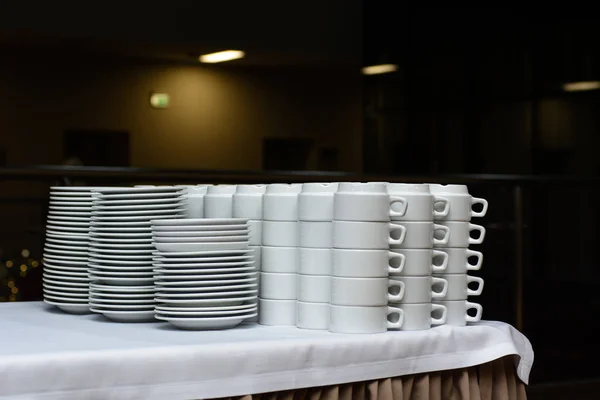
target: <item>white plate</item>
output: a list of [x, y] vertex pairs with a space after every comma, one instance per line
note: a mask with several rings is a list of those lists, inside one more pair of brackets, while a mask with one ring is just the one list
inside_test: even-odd
[[136, 233], [135, 234], [152, 234], [152, 229], [149, 222], [143, 226], [136, 225], [128, 227], [106, 226], [96, 224], [90, 227], [90, 230], [96, 233], [111, 234]]
[[102, 196], [108, 195], [123, 194], [137, 194], [141, 193], [145, 194], [147, 193], [182, 192], [182, 190], [177, 188], [174, 186], [155, 186], [143, 185], [145, 186], [131, 187], [107, 187], [91, 188], [92, 192], [98, 193]]
[[189, 287], [221, 286], [226, 285], [232, 285], [248, 283], [253, 283], [258, 282], [258, 277], [245, 277], [247, 278], [231, 279], [205, 280], [191, 281], [165, 281], [157, 280], [155, 283], [157, 289], [159, 288], [166, 291], [171, 289], [178, 290], [189, 290]]
[[56, 306], [63, 311], [67, 313], [80, 315], [87, 314], [91, 313], [89, 306], [89, 304], [85, 303], [75, 303], [63, 302], [59, 300], [57, 301], [46, 299], [44, 299], [44, 302], [50, 305]]
[[155, 205], [170, 204], [180, 204], [185, 203], [185, 197], [180, 197], [176, 196], [159, 198], [138, 198], [116, 199], [109, 198], [108, 194], [107, 196], [98, 196], [96, 204], [108, 207], [129, 206], [142, 206], [150, 208]]
[[116, 221], [94, 220], [93, 223], [93, 228], [97, 230], [103, 229], [107, 230], [124, 229], [135, 229], [146, 230], [151, 229], [151, 225], [150, 220], [142, 219], [143, 220], [123, 221]]
[[[87, 253], [87, 244], [82, 246], [68, 245], [56, 244], [50, 241], [45, 242], [45, 247], [58, 250], [70, 250], [79, 252], [86, 251]], [[68, 242], [66, 243], [72, 243], [70, 242], [66, 241]]]
[[106, 203], [101, 200], [97, 200], [92, 207], [93, 212], [94, 211], [102, 212], [106, 211], [111, 212], [111, 211], [118, 212], [126, 212], [153, 211], [151, 212], [167, 209], [179, 209], [185, 207], [185, 203], [183, 200], [179, 200], [157, 204], [148, 204], [144, 205], [138, 204], [124, 204], [110, 205]]
[[67, 264], [78, 265], [87, 263], [89, 257], [85, 256], [65, 255], [70, 253], [61, 253], [64, 255], [57, 255], [46, 253], [43, 254], [43, 259], [49, 261], [54, 261], [60, 264], [62, 263]]
[[135, 323], [138, 322], [160, 322], [155, 319], [154, 311], [130, 311], [108, 310], [104, 310], [96, 308], [90, 308], [91, 311], [102, 314], [107, 318], [115, 322]]
[[222, 236], [200, 237], [175, 237], [157, 236], [153, 236], [153, 240], [158, 243], [180, 243], [184, 244], [189, 243], [217, 243], [248, 242], [251, 236], [247, 235], [245, 236]]
[[46, 237], [49, 238], [54, 238], [62, 240], [84, 241], [88, 241], [89, 239], [89, 235], [85, 234], [77, 234], [73, 233], [69, 234], [66, 234], [62, 232], [57, 232], [49, 230], [47, 230], [46, 233]]
[[131, 293], [150, 292], [148, 291], [154, 292], [154, 285], [142, 286], [126, 286], [106, 285], [94, 283], [90, 283], [90, 291], [112, 292], [123, 293]]
[[66, 304], [73, 304], [86, 305], [89, 303], [88, 302], [87, 298], [80, 299], [67, 297], [63, 296], [48, 295], [44, 294], [44, 300], [46, 300], [63, 303]]
[[184, 307], [186, 308], [178, 307], [173, 307], [158, 305], [154, 308], [158, 311], [169, 312], [178, 312], [176, 311], [185, 312], [199, 312], [222, 311], [235, 311], [253, 309], [256, 307], [256, 303], [252, 303], [250, 304], [244, 304], [232, 306], [210, 307]]
[[127, 239], [123, 238], [116, 238], [94, 237], [90, 236], [90, 243], [106, 243], [110, 244], [111, 243], [115, 244], [119, 243], [126, 244], [152, 244], [153, 240], [150, 238], [131, 238]]
[[92, 282], [99, 283], [103, 283], [111, 285], [127, 285], [125, 286], [134, 285], [146, 285], [151, 284], [155, 281], [152, 277], [148, 278], [128, 278], [118, 277], [98, 276], [90, 273], [89, 277]]
[[96, 186], [51, 186], [50, 189], [52, 193], [53, 191], [60, 192], [68, 192], [70, 196], [72, 193], [70, 192], [87, 192], [88, 194], [95, 190], [106, 189], [109, 187]]
[[226, 280], [257, 277], [259, 274], [255, 271], [246, 271], [248, 272], [232, 273], [217, 273], [202, 275], [171, 275], [159, 274], [155, 275], [157, 281], [166, 282], [179, 282], [192, 281], [207, 280], [207, 281], [214, 280]]
[[198, 232], [188, 231], [153, 231], [153, 236], [159, 238], [194, 238], [217, 237], [249, 236], [249, 229], [243, 230], [233, 230], [211, 231], [202, 231]]
[[54, 283], [63, 285], [80, 286], [84, 285], [89, 286], [89, 279], [87, 276], [83, 277], [71, 276], [56, 276], [44, 270], [43, 275], [43, 281], [46, 282]]
[[88, 293], [78, 292], [70, 292], [62, 290], [55, 290], [44, 288], [43, 287], [43, 292], [44, 296], [55, 296], [69, 298], [73, 299], [75, 301], [79, 300], [83, 301], [87, 301], [88, 297]]
[[242, 242], [237, 242], [195, 243], [173, 243], [155, 242], [155, 247], [162, 252], [194, 252], [199, 251], [222, 250], [247, 250], [249, 245], [247, 240]]
[[89, 267], [89, 274], [101, 277], [116, 277], [133, 278], [137, 278], [152, 277], [153, 275], [152, 271], [133, 271], [129, 272], [120, 270], [109, 270], [99, 269], [96, 267]]
[[178, 207], [172, 207], [167, 209], [163, 209], [157, 210], [158, 209], [132, 210], [126, 210], [122, 211], [109, 209], [96, 209], [91, 211], [92, 218], [97, 217], [95, 218], [101, 219], [105, 217], [137, 216], [145, 216], [151, 219], [156, 216], [160, 217], [167, 215], [172, 215], [178, 213], [185, 212], [186, 208], [180, 206]]
[[252, 260], [248, 261], [228, 262], [213, 262], [183, 263], [167, 263], [155, 262], [152, 264], [155, 268], [160, 269], [171, 269], [200, 270], [208, 268], [227, 268], [247, 266], [253, 266], [254, 262]]
[[109, 194], [94, 193], [94, 197], [100, 201], [105, 201], [124, 200], [128, 201], [133, 200], [143, 200], [154, 199], [169, 200], [169, 201], [181, 199], [184, 194], [183, 190], [178, 192], [149, 193], [123, 193], [117, 194], [113, 193]]
[[144, 238], [142, 239], [150, 238], [151, 240], [152, 235], [150, 231], [142, 232], [108, 232], [98, 231], [93, 228], [90, 231], [90, 237], [94, 238], [98, 237], [99, 238], [124, 238], [128, 239], [139, 238]]
[[90, 290], [89, 294], [95, 298], [103, 299], [101, 298], [110, 299], [136, 299], [140, 300], [146, 299], [150, 299], [154, 302], [155, 292], [135, 293], [127, 293], [109, 292], [105, 292], [93, 290]]
[[229, 317], [187, 318], [178, 318], [161, 316], [157, 315], [155, 319], [164, 320], [181, 329], [190, 330], [210, 330], [229, 329], [238, 325], [244, 321], [257, 315], [257, 313], [252, 313], [241, 316]]
[[89, 229], [91, 225], [91, 221], [72, 221], [66, 220], [48, 219], [47, 222], [47, 226], [49, 225], [57, 227], [61, 227], [61, 229], [67, 229], [71, 227], [78, 228], [85, 228]]
[[65, 260], [52, 257], [46, 255], [43, 260], [43, 265], [52, 268], [67, 270], [74, 270], [72, 271], [84, 269], [87, 267], [87, 260], [73, 261], [75, 260]]
[[115, 304], [128, 306], [135, 305], [140, 305], [153, 306], [155, 305], [154, 298], [138, 299], [128, 299], [124, 298], [114, 299], [107, 298], [94, 296], [90, 293], [89, 300], [91, 304], [98, 305], [105, 305], [106, 307], [110, 307]]
[[55, 199], [50, 198], [49, 206], [58, 207], [91, 207], [93, 203], [92, 199], [90, 198], [85, 198], [79, 199], [76, 201], [69, 201], [64, 199], [64, 198], [59, 200], [55, 198]]
[[92, 216], [92, 224], [105, 225], [112, 223], [119, 222], [115, 225], [121, 226], [125, 226], [124, 222], [148, 222], [164, 218], [168, 218], [183, 217], [183, 214], [175, 214], [171, 215], [158, 215], [150, 216], [146, 215], [136, 216]]
[[82, 198], [91, 197], [93, 193], [89, 190], [75, 191], [71, 191], [53, 190], [52, 187], [49, 193], [50, 199], [57, 198], [66, 198], [74, 200]]
[[232, 224], [230, 225], [153, 225], [153, 230], [158, 233], [162, 233], [175, 231], [178, 232], [190, 232], [219, 231], [242, 230], [248, 230], [249, 226], [246, 224]]
[[253, 307], [246, 309], [223, 311], [220, 310], [216, 311], [188, 311], [184, 308], [179, 309], [176, 311], [166, 311], [159, 309], [155, 309], [156, 314], [162, 316], [166, 317], [183, 318], [195, 318], [218, 317], [222, 317], [242, 315], [246, 315], [249, 313], [255, 313], [258, 308], [255, 304]]
[[82, 257], [88, 259], [88, 253], [87, 249], [78, 248], [80, 249], [76, 250], [78, 251], [74, 250], [58, 249], [51, 246], [48, 242], [44, 248], [44, 252], [50, 255], [63, 256]]
[[225, 291], [186, 293], [160, 292], [156, 292], [156, 297], [167, 299], [219, 299], [240, 296], [254, 296], [258, 293], [258, 289], [243, 289], [245, 290], [231, 291]]
[[214, 285], [206, 286], [208, 285], [194, 287], [186, 286], [172, 287], [158, 286], [157, 290], [164, 294], [169, 293], [175, 294], [178, 293], [193, 293], [216, 292], [233, 291], [245, 289], [249, 289], [254, 290], [258, 288], [258, 282], [252, 283], [244, 283], [236, 285]]
[[49, 212], [59, 211], [66, 212], [91, 212], [91, 206], [57, 206], [49, 205], [48, 209], [52, 211]]
[[94, 241], [94, 242], [90, 243], [89, 249], [92, 251], [92, 249], [98, 249], [102, 248], [107, 249], [130, 250], [137, 250], [141, 252], [143, 250], [148, 252], [148, 254], [152, 254], [153, 249], [155, 248], [152, 243], [148, 244], [124, 244], [106, 243]]
[[60, 283], [55, 285], [56, 284], [47, 283], [44, 280], [43, 287], [45, 289], [46, 289], [54, 291], [71, 292], [84, 293], [87, 295], [89, 293], [89, 289], [88, 285], [82, 286], [83, 287], [75, 286], [77, 287], [69, 286], [64, 286]]
[[124, 253], [121, 251], [116, 251], [113, 253], [104, 253], [93, 251], [89, 251], [89, 258], [95, 258], [104, 260], [125, 261], [134, 261], [145, 262], [151, 265], [153, 261], [152, 257], [148, 255], [132, 255], [128, 253]]
[[140, 266], [152, 268], [152, 263], [145, 260], [140, 261], [124, 260], [118, 260], [105, 258], [101, 256], [99, 257], [94, 257], [90, 256], [89, 261], [90, 265], [94, 264], [98, 264], [110, 266], [120, 266], [124, 268]]
[[134, 256], [138, 258], [146, 258], [151, 257], [152, 249], [147, 248], [135, 249], [124, 249], [117, 247], [99, 247], [91, 245], [89, 248], [89, 253], [97, 253], [103, 257], [107, 255], [112, 255], [118, 258], [118, 257], [127, 255], [130, 256]]
[[45, 265], [44, 270], [45, 276], [49, 277], [54, 275], [58, 275], [67, 277], [80, 278], [85, 278], [87, 275], [87, 268], [79, 268], [81, 269], [75, 268], [53, 268]]
[[183, 252], [164, 252], [158, 251], [152, 252], [154, 256], [170, 258], [199, 258], [210, 257], [233, 256], [250, 255], [254, 254], [254, 249], [247, 248], [249, 249], [235, 250], [213, 250], [205, 251]]
[[43, 276], [42, 281], [43, 279], [43, 284], [59, 287], [64, 287], [66, 291], [66, 289], [72, 288], [75, 290], [82, 290], [89, 291], [89, 283], [87, 278], [85, 282], [73, 281], [65, 280], [60, 277], [50, 278]]
[[68, 233], [77, 235], [82, 234], [87, 234], [90, 229], [90, 225], [83, 226], [63, 225], [58, 225], [54, 224], [50, 222], [46, 224], [46, 230], [53, 232]]
[[169, 219], [158, 221], [153, 221], [152, 224], [158, 226], [163, 226], [167, 225], [172, 226], [205, 225], [246, 225], [249, 220], [241, 218], [201, 218], [189, 219]]
[[136, 310], [154, 310], [154, 304], [134, 304], [128, 305], [130, 304], [124, 305], [114, 304], [98, 303], [90, 300], [90, 307], [107, 310], [131, 310], [129, 311]]
[[156, 297], [155, 299], [156, 303], [171, 304], [178, 307], [196, 307], [207, 306], [212, 307], [231, 306], [240, 305], [247, 301], [256, 301], [256, 296], [247, 296], [245, 297], [235, 297], [219, 299], [195, 299], [191, 300], [185, 299], [169, 299], [161, 297]]
[[171, 258], [165, 257], [153, 257], [153, 261], [158, 263], [165, 264], [180, 264], [199, 263], [222, 262], [236, 262], [245, 261], [250, 263], [254, 262], [254, 258], [251, 254], [246, 256], [205, 257], [201, 258], [181, 258], [175, 257]]
[[94, 270], [91, 270], [103, 274], [114, 276], [114, 273], [125, 274], [129, 276], [133, 276], [133, 274], [140, 274], [145, 273], [149, 275], [154, 274], [152, 267], [144, 266], [114, 266], [116, 265], [108, 266], [94, 263], [89, 265]]
[[163, 268], [155, 268], [154, 270], [157, 276], [164, 277], [162, 276], [184, 275], [195, 275], [199, 276], [206, 275], [218, 274], [248, 272], [255, 272], [255, 266], [248, 266], [246, 267], [215, 268], [181, 269], [177, 269], [171, 268], [167, 269]]

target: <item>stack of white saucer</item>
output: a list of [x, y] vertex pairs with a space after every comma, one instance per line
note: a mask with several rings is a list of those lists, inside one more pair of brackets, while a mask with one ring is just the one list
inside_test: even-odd
[[81, 314], [89, 313], [88, 297], [89, 293], [89, 279], [87, 275], [87, 265], [89, 246], [89, 231], [92, 208], [92, 200], [91, 187], [51, 187], [50, 196], [50, 203], [46, 229], [46, 241], [44, 251], [44, 263], [43, 281], [44, 301], [68, 313]]
[[182, 193], [179, 188], [168, 186], [145, 186], [124, 188], [99, 188], [94, 191], [94, 198], [90, 232], [89, 277], [91, 281], [90, 288], [90, 311], [100, 313], [112, 320], [120, 322], [154, 321], [154, 281], [152, 261], [153, 246], [150, 220], [180, 217], [184, 211]]
[[205, 218], [201, 219], [172, 219], [152, 221], [152, 230], [153, 242], [156, 249], [153, 260], [156, 290], [156, 318], [167, 321], [179, 328], [195, 330], [232, 328], [245, 320], [256, 316], [257, 304], [257, 273], [254, 268], [252, 251], [249, 247], [249, 228], [247, 219], [222, 218], [218, 219]]

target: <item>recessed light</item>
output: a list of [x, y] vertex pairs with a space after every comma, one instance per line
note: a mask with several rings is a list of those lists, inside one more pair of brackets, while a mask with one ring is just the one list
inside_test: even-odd
[[243, 58], [246, 54], [242, 51], [238, 50], [226, 50], [224, 51], [216, 52], [199, 56], [199, 61], [203, 63], [216, 63], [229, 61]]
[[398, 67], [397, 65], [393, 64], [379, 64], [381, 65], [376, 65], [364, 67], [361, 70], [362, 74], [367, 75], [371, 75], [389, 73], [397, 71]]
[[568, 92], [585, 91], [596, 90], [600, 89], [600, 81], [584, 81], [578, 82], [567, 83], [563, 85], [563, 90]]

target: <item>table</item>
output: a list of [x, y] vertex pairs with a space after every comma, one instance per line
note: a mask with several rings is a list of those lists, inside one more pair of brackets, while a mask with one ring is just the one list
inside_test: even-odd
[[319, 331], [300, 330], [293, 327], [271, 327], [249, 324], [225, 331], [181, 331], [165, 323], [121, 324], [111, 322], [100, 315], [77, 316], [65, 314], [40, 302], [0, 303], [0, 326], [4, 342], [0, 349], [0, 398], [82, 399], [93, 398], [193, 399], [226, 397], [364, 382], [444, 370], [455, 370], [484, 365], [493, 361], [511, 364], [519, 379], [526, 385], [533, 362], [533, 351], [527, 338], [509, 325], [501, 322], [485, 321], [466, 327], [441, 326], [427, 331], [411, 332], [390, 332], [373, 335], [345, 335]]

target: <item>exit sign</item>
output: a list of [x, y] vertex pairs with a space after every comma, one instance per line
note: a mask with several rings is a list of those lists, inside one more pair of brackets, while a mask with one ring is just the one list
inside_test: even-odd
[[168, 108], [169, 104], [169, 95], [165, 93], [152, 93], [150, 97], [150, 103], [153, 108]]

